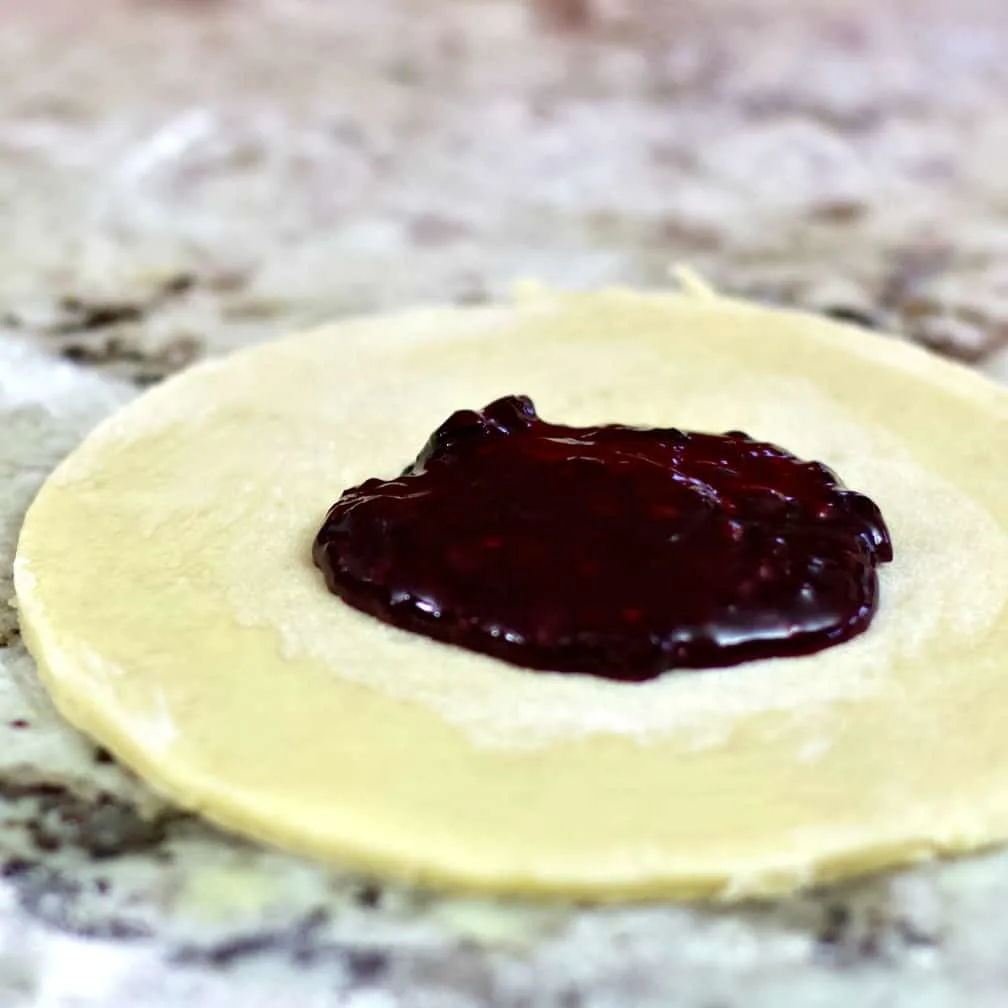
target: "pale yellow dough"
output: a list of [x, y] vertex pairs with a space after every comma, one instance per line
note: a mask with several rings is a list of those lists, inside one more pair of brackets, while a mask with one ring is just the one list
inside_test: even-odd
[[[26, 519], [14, 573], [25, 638], [62, 713], [177, 801], [230, 828], [315, 856], [422, 881], [477, 890], [599, 898], [716, 896], [730, 898], [787, 891], [805, 883], [1001, 841], [1008, 833], [1008, 397], [991, 383], [902, 343], [815, 318], [707, 296], [610, 292], [574, 296], [532, 291], [506, 307], [425, 310], [334, 325], [193, 369], [154, 390], [102, 425], [44, 486]], [[529, 393], [546, 419], [573, 424], [611, 421], [746, 432], [833, 466], [849, 485], [875, 498], [889, 521], [897, 559], [882, 572], [882, 611], [863, 638], [811, 657], [670, 675], [641, 685], [529, 672], [388, 627], [345, 606], [325, 591], [308, 549], [326, 509], [347, 485], [402, 469], [447, 414], [510, 393]]]

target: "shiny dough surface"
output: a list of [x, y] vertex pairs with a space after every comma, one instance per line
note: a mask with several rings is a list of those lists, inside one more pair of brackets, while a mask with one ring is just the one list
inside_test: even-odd
[[[906, 344], [813, 317], [715, 297], [611, 290], [586, 295], [529, 291], [507, 306], [429, 309], [339, 323], [194, 368], [149, 392], [105, 423], [51, 476], [28, 513], [14, 570], [24, 636], [62, 713], [174, 800], [232, 829], [317, 857], [422, 882], [471, 890], [609, 899], [713, 896], [725, 899], [784, 892], [808, 883], [997, 842], [1008, 835], [1008, 397], [994, 384]], [[395, 629], [353, 610], [328, 593], [310, 559], [310, 543], [327, 509], [346, 486], [404, 468], [447, 415], [513, 393], [530, 394], [545, 419], [570, 425], [616, 422], [716, 431], [738, 429], [835, 468], [846, 484], [879, 502], [893, 535], [896, 561], [881, 570], [881, 609], [866, 635], [813, 656], [665, 676], [644, 684], [530, 672]]]

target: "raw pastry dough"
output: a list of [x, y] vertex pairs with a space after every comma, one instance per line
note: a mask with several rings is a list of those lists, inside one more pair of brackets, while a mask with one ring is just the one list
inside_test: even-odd
[[[723, 299], [615, 290], [580, 296], [531, 291], [510, 306], [424, 310], [342, 323], [197, 367], [153, 390], [104, 424], [54, 474], [29, 510], [14, 574], [25, 638], [62, 713], [177, 801], [229, 827], [306, 853], [425, 882], [483, 890], [605, 898], [715, 895], [730, 898], [785, 891], [803, 884], [1008, 838], [1008, 395], [993, 384], [911, 346], [816, 318]], [[326, 508], [349, 484], [402, 469], [448, 413], [511, 393], [529, 393], [545, 417], [572, 425], [612, 421], [713, 430], [741, 429], [835, 468], [847, 483], [880, 503], [892, 533], [897, 559], [882, 570], [881, 613], [864, 637], [810, 657], [667, 675], [645, 685], [529, 672], [388, 627], [351, 609], [326, 592], [308, 552]]]

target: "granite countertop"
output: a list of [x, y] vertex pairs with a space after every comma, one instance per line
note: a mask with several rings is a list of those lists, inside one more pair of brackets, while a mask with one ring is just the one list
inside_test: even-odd
[[[88, 0], [0, 1], [0, 600], [10, 596], [9, 562], [22, 512], [39, 482], [95, 421], [148, 384], [196, 359], [337, 315], [433, 300], [477, 301], [500, 296], [522, 275], [577, 288], [611, 281], [662, 285], [670, 260], [687, 261], [722, 289], [841, 315], [919, 341], [1008, 380], [1008, 26], [999, 0], [714, 0], [701, 6], [650, 0], [390, 0]], [[227, 836], [168, 806], [59, 720], [39, 688], [11, 609], [0, 612], [0, 1008], [105, 1008], [287, 1005], [362, 1008], [743, 1008], [775, 1006], [995, 1006], [1008, 1003], [1008, 854], [1000, 852], [868, 879], [778, 902], [743, 905], [579, 908], [444, 898], [313, 865]]]

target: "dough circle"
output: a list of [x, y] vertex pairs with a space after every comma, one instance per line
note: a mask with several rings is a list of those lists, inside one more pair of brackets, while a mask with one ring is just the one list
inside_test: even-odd
[[[605, 899], [714, 896], [727, 899], [788, 891], [804, 884], [996, 842], [1008, 837], [1008, 396], [1003, 389], [909, 345], [813, 317], [720, 298], [612, 290], [589, 294], [526, 293], [509, 306], [431, 309], [345, 322], [196, 367], [153, 390], [101, 425], [46, 483], [26, 517], [14, 579], [26, 641], [61, 712], [174, 800], [230, 828], [310, 855], [426, 883], [471, 890]], [[327, 508], [349, 484], [402, 469], [448, 413], [512, 393], [528, 393], [548, 420], [573, 424], [612, 421], [746, 432], [833, 466], [848, 485], [875, 498], [889, 521], [897, 558], [882, 571], [882, 607], [871, 629], [857, 640], [810, 657], [672, 674], [642, 685], [530, 672], [384, 626], [326, 593], [308, 548]]]

